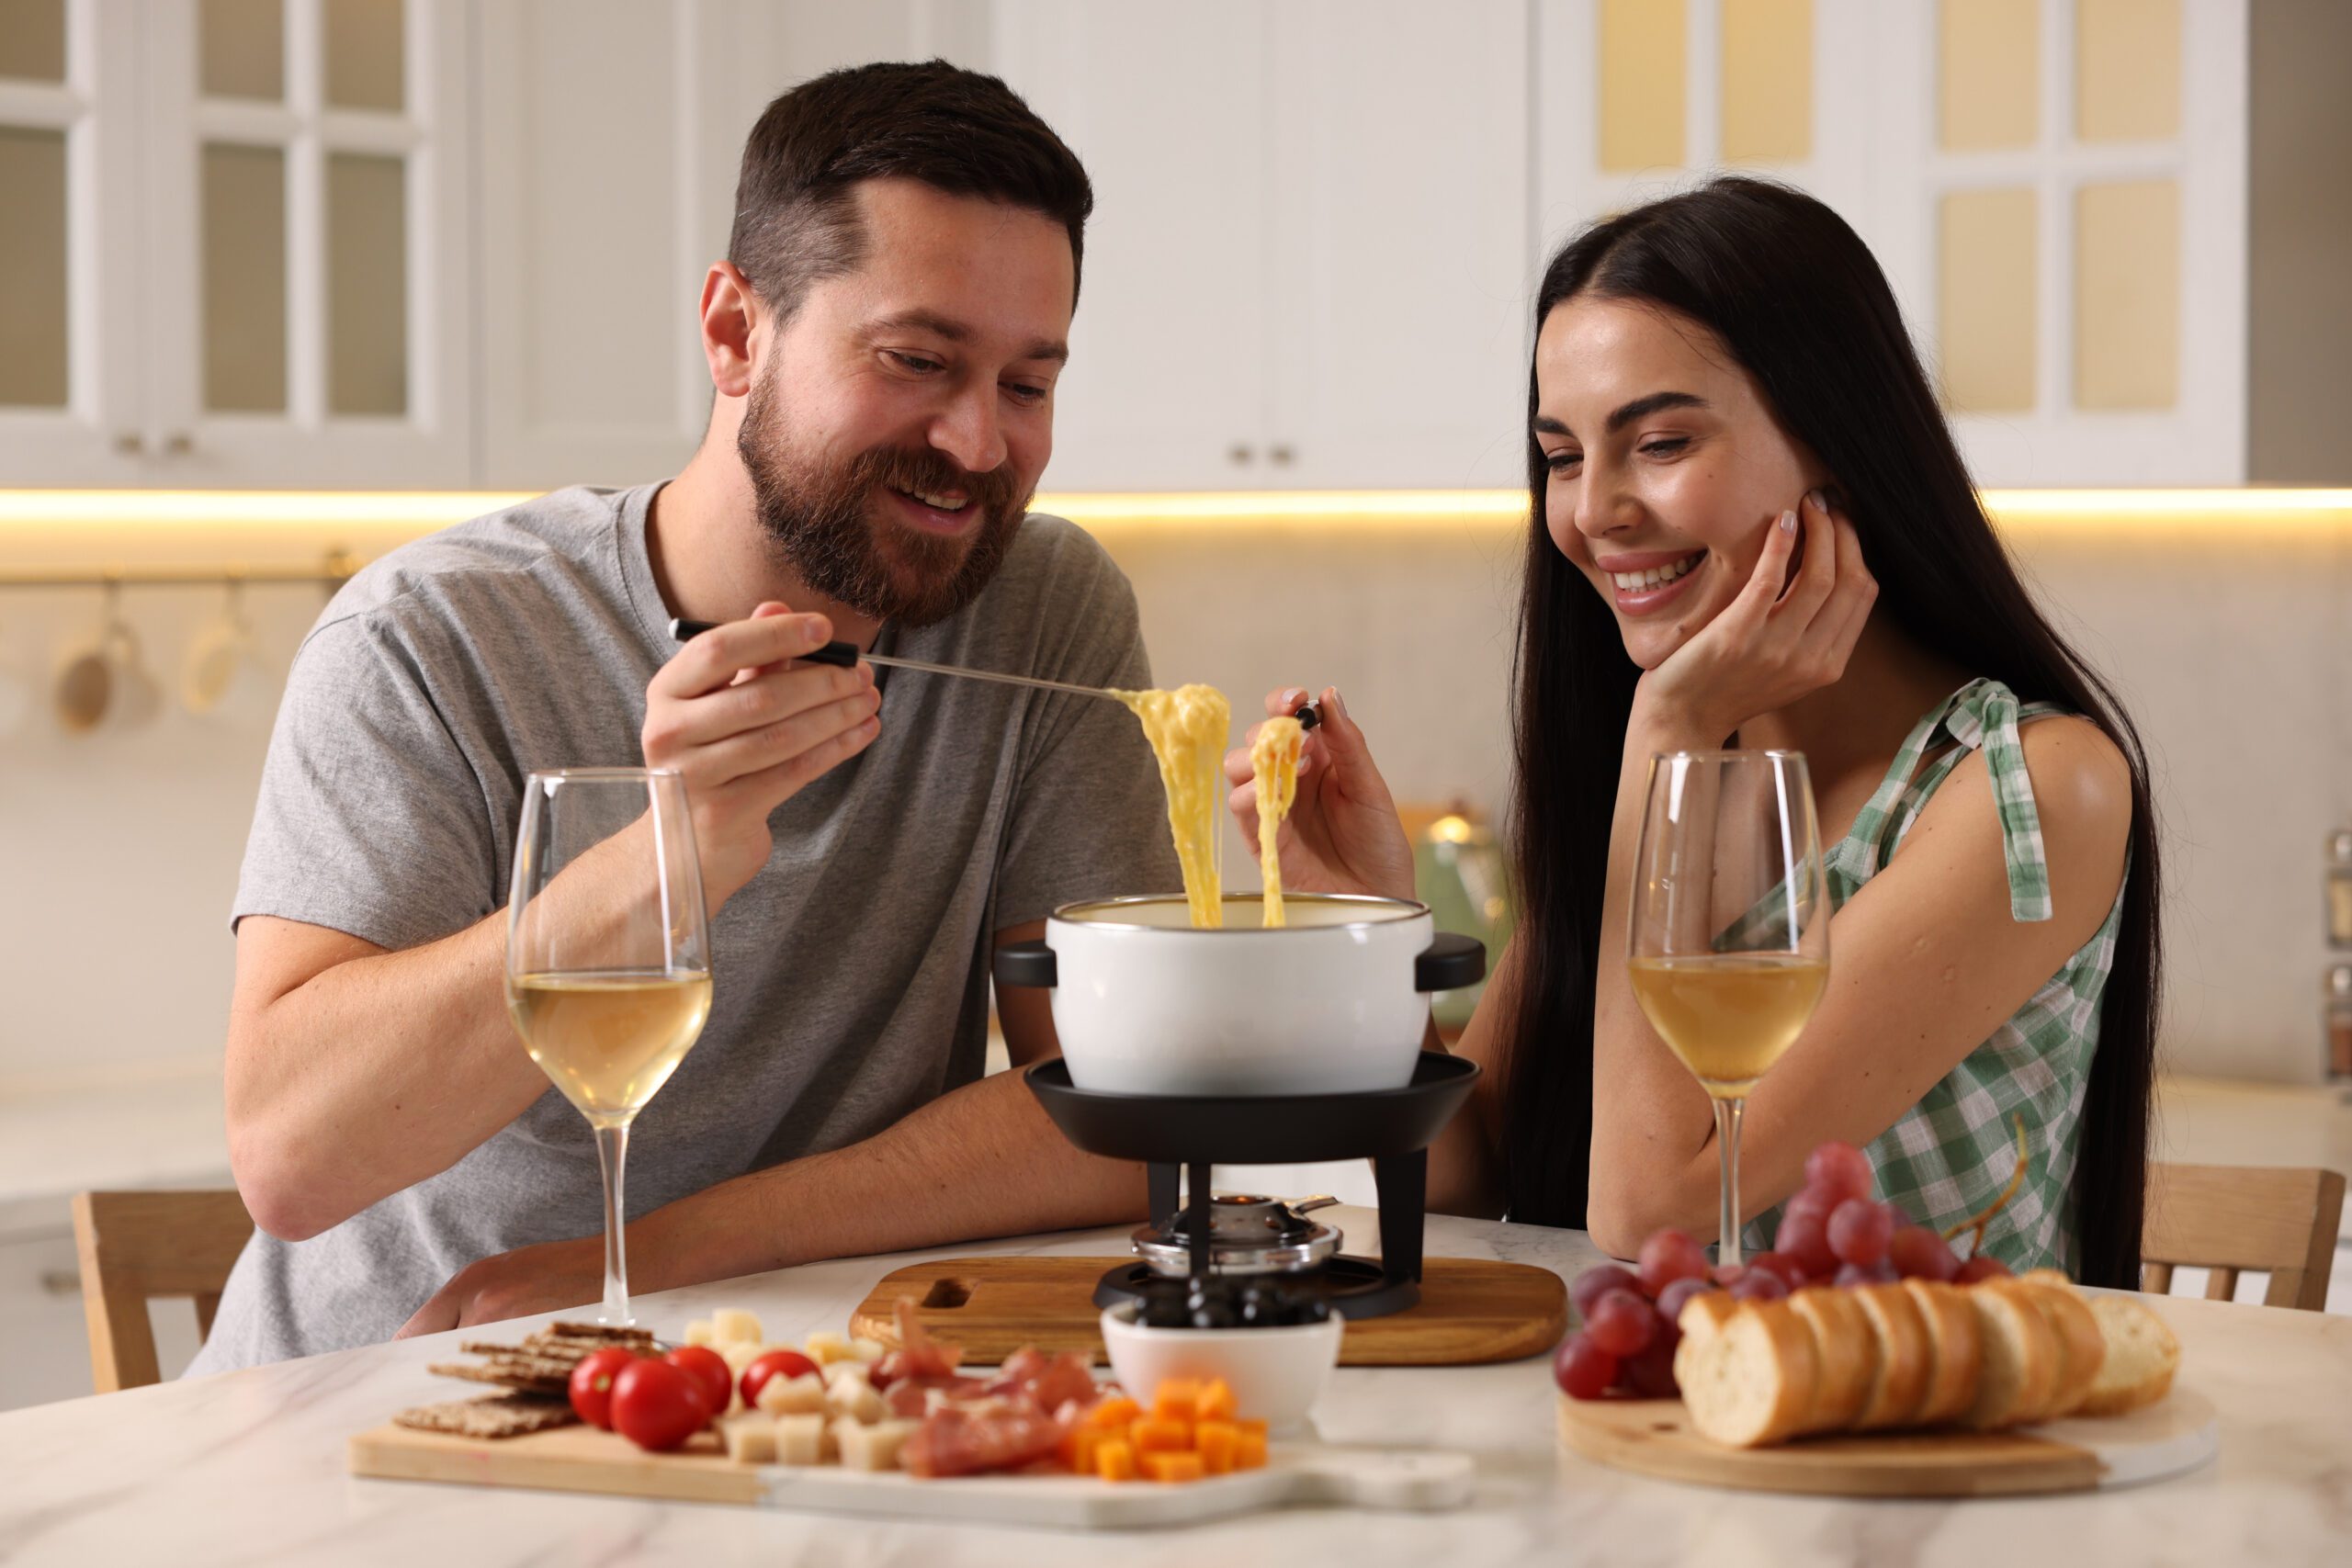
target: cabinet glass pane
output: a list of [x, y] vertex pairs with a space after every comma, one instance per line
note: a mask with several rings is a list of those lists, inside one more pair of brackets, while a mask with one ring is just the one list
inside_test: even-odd
[[338, 414], [401, 415], [407, 410], [405, 165], [397, 158], [336, 152], [327, 160], [328, 400], [330, 412]]
[[2182, 18], [2179, 0], [2076, 0], [2076, 136], [2083, 141], [2136, 141], [2169, 139], [2178, 136], [2180, 122]]
[[2177, 184], [2170, 179], [2085, 186], [2075, 195], [2074, 401], [2084, 409], [2168, 409], [2176, 404], [2178, 382], [2181, 233]]
[[201, 197], [204, 403], [215, 412], [278, 412], [287, 408], [287, 272], [286, 159], [281, 149], [207, 143], [201, 154]]
[[65, 75], [65, 0], [0, 0], [0, 77], [61, 83]]
[[325, 0], [322, 14], [324, 28], [325, 103], [335, 107], [400, 111], [404, 106], [403, 0]]
[[203, 96], [280, 101], [284, 98], [284, 12], [282, 0], [202, 0], [199, 16], [199, 90]]
[[1812, 0], [1722, 0], [1722, 160], [1727, 163], [1795, 163], [1811, 154], [1813, 25]]
[[1941, 199], [1939, 228], [1939, 349], [1945, 406], [1962, 412], [2029, 411], [2034, 404], [2037, 328], [2035, 192], [2020, 189], [1951, 193]]
[[1686, 8], [1681, 0], [1603, 0], [1600, 19], [1600, 165], [1609, 172], [1681, 166], [1685, 160]]
[[63, 132], [0, 127], [0, 405], [62, 408], [68, 401], [66, 140]]
[[1939, 9], [1939, 141], [1945, 151], [1962, 151], [2030, 146], [2037, 140], [2040, 50], [2039, 0], [1942, 0]]

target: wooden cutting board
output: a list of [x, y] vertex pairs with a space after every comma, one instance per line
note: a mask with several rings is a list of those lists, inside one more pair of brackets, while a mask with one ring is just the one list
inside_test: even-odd
[[2218, 1427], [2212, 1404], [2193, 1391], [2177, 1389], [2156, 1405], [2121, 1416], [2061, 1420], [2023, 1430], [1991, 1433], [1942, 1430], [1817, 1438], [1757, 1450], [1724, 1449], [1695, 1432], [1679, 1400], [1558, 1400], [1559, 1436], [1568, 1450], [1602, 1464], [1665, 1479], [1736, 1489], [1868, 1497], [1961, 1497], [2070, 1492], [2137, 1484], [2196, 1469], [2218, 1452]]
[[351, 1473], [365, 1477], [575, 1492], [896, 1518], [922, 1518], [1071, 1529], [1127, 1529], [1172, 1526], [1293, 1504], [1337, 1504], [1381, 1509], [1424, 1511], [1460, 1507], [1471, 1495], [1473, 1466], [1466, 1454], [1340, 1449], [1316, 1444], [1274, 1444], [1266, 1468], [1186, 1483], [1113, 1483], [1074, 1475], [986, 1476], [927, 1482], [901, 1472], [865, 1473], [827, 1466], [742, 1465], [729, 1461], [707, 1433], [673, 1454], [648, 1454], [615, 1434], [578, 1426], [499, 1440], [472, 1439], [386, 1425], [351, 1438], [347, 1457]]
[[[895, 1270], [878, 1283], [852, 1316], [852, 1332], [897, 1345], [894, 1304], [902, 1297], [915, 1300], [924, 1327], [962, 1348], [975, 1364], [997, 1364], [1024, 1344], [1050, 1352], [1075, 1350], [1107, 1363], [1091, 1292], [1104, 1273], [1127, 1258], [998, 1256], [944, 1259]], [[1341, 1365], [1449, 1365], [1511, 1360], [1541, 1354], [1557, 1343], [1565, 1330], [1567, 1303], [1565, 1283], [1549, 1269], [1488, 1259], [1426, 1258], [1419, 1303], [1385, 1316], [1350, 1320], [1340, 1351]]]

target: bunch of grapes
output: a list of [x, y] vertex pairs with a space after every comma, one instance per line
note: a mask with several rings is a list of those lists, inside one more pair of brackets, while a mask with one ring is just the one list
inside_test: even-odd
[[1634, 1270], [1609, 1263], [1583, 1272], [1570, 1288], [1571, 1303], [1583, 1327], [1562, 1343], [1554, 1359], [1555, 1381], [1569, 1396], [1590, 1401], [1618, 1388], [1642, 1397], [1679, 1397], [1672, 1364], [1682, 1308], [1696, 1294], [1722, 1289], [1736, 1301], [1777, 1300], [1807, 1284], [1849, 1286], [1917, 1278], [1964, 1284], [2010, 1272], [1998, 1259], [1982, 1255], [1962, 1263], [1936, 1231], [1911, 1222], [1897, 1206], [1875, 1200], [1873, 1174], [1866, 1156], [1851, 1144], [1830, 1142], [1816, 1147], [1805, 1163], [1805, 1186], [1786, 1203], [1773, 1248], [1737, 1265], [1710, 1266], [1704, 1248], [1681, 1230], [1661, 1230], [1644, 1241]]

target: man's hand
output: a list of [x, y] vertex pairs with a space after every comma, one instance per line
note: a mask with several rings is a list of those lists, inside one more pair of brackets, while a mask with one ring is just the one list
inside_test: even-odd
[[602, 1299], [602, 1238], [591, 1238], [535, 1245], [479, 1260], [461, 1270], [414, 1314], [394, 1337], [400, 1338], [591, 1304]]
[[790, 662], [829, 642], [832, 626], [823, 615], [795, 615], [781, 604], [766, 603], [749, 620], [729, 623], [696, 637], [656, 673], [650, 684], [641, 743], [646, 765], [678, 770], [687, 785], [708, 908], [713, 914], [765, 864], [772, 848], [768, 815], [800, 788], [868, 745], [879, 731], [871, 667], [847, 669]]

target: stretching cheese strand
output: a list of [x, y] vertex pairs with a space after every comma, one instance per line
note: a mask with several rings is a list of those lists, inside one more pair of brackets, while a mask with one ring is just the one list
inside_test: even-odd
[[1193, 928], [1215, 928], [1222, 925], [1222, 892], [1215, 857], [1217, 807], [1222, 791], [1221, 759], [1230, 728], [1230, 705], [1220, 690], [1202, 684], [1187, 684], [1172, 692], [1157, 690], [1112, 693], [1137, 715], [1157, 760], [1168, 800], [1168, 814]]
[[1277, 842], [1279, 828], [1295, 802], [1304, 729], [1295, 717], [1277, 717], [1262, 724], [1251, 750], [1256, 800], [1263, 905], [1262, 925], [1269, 929], [1286, 925]]

